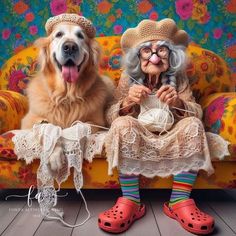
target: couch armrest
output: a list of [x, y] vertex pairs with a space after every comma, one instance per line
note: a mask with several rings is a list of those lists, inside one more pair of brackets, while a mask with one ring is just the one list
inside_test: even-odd
[[0, 90], [0, 133], [3, 133], [13, 129], [19, 129], [20, 127], [21, 120], [26, 113], [28, 109], [28, 103], [27, 98], [19, 93], [7, 90]]
[[207, 96], [202, 102], [202, 106], [204, 113], [203, 120], [206, 130], [220, 135], [220, 136], [231, 143], [229, 148], [231, 153], [230, 159], [236, 159], [236, 125], [235, 127], [236, 121], [236, 92], [227, 92], [225, 93], [217, 93]]

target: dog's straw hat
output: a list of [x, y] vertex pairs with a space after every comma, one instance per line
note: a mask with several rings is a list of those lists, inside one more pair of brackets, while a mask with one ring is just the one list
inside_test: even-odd
[[96, 33], [96, 30], [91, 21], [82, 16], [75, 14], [64, 13], [50, 18], [48, 19], [45, 25], [45, 28], [48, 36], [52, 31], [54, 26], [60, 23], [62, 23], [67, 22], [67, 23], [79, 25], [86, 33], [89, 38], [94, 38]]
[[126, 30], [123, 34], [121, 38], [121, 46], [123, 51], [125, 52], [129, 49], [138, 45], [145, 42], [155, 40], [163, 40], [168, 41], [177, 45], [182, 45], [186, 47], [187, 47], [188, 43], [188, 34], [183, 30], [178, 29], [174, 20], [167, 18], [162, 20], [158, 21], [149, 20], [147, 19], [140, 22], [137, 27]]

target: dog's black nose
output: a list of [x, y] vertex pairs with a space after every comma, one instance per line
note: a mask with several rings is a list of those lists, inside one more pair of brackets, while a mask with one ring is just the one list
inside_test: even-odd
[[72, 55], [78, 52], [79, 49], [76, 43], [72, 42], [65, 42], [62, 47], [63, 48], [63, 52], [67, 55]]

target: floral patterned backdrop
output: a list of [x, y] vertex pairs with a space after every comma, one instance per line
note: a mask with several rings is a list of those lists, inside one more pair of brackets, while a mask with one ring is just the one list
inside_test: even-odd
[[121, 35], [127, 28], [136, 26], [138, 22], [145, 18], [156, 20], [168, 17], [172, 18], [177, 22], [179, 27], [185, 29], [189, 34], [193, 42], [217, 53], [225, 59], [236, 77], [236, 40], [235, 36], [236, 18], [236, 0], [216, 0], [212, 1], [208, 0], [158, 0], [154, 1], [148, 0], [131, 0], [127, 1], [121, 0], [0, 0], [0, 14], [1, 18], [0, 25], [1, 34], [0, 37], [0, 68], [4, 63], [4, 61], [24, 48], [32, 44], [35, 39], [45, 34], [44, 25], [47, 19], [52, 16], [67, 12], [80, 14], [92, 20], [97, 30], [97, 36]]

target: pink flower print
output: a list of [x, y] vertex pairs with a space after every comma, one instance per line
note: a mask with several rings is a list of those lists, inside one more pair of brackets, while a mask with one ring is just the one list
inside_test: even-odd
[[54, 15], [58, 15], [66, 12], [67, 9], [66, 0], [52, 0], [50, 3], [51, 13]]
[[216, 99], [211, 103], [210, 104], [205, 111], [205, 120], [206, 127], [209, 127], [212, 132], [217, 133], [219, 132], [222, 122], [221, 120], [223, 115], [225, 111], [225, 103], [227, 103], [227, 99], [223, 97], [220, 97]]
[[232, 33], [228, 33], [227, 36], [228, 39], [232, 39], [233, 38], [233, 34]]
[[176, 8], [176, 12], [180, 17], [182, 20], [186, 20], [191, 17], [193, 8], [193, 4], [192, 0], [176, 0], [175, 4]]
[[215, 39], [217, 39], [221, 38], [223, 31], [221, 28], [217, 28], [213, 31], [213, 35]]
[[37, 34], [38, 30], [37, 26], [33, 25], [34, 26], [30, 26], [29, 29], [31, 35], [33, 35]]
[[158, 13], [154, 11], [153, 10], [150, 14], [149, 18], [152, 20], [157, 20], [158, 18]]
[[115, 25], [114, 28], [114, 33], [116, 34], [120, 34], [122, 32], [123, 28], [121, 25]]
[[2, 32], [2, 39], [6, 40], [10, 37], [11, 33], [11, 30], [9, 29], [4, 29]]
[[9, 82], [9, 89], [17, 92], [21, 92], [21, 88], [20, 90], [19, 85], [20, 81], [24, 81], [22, 80], [28, 76], [25, 74], [20, 70], [15, 70], [17, 71], [13, 71], [10, 75]]

